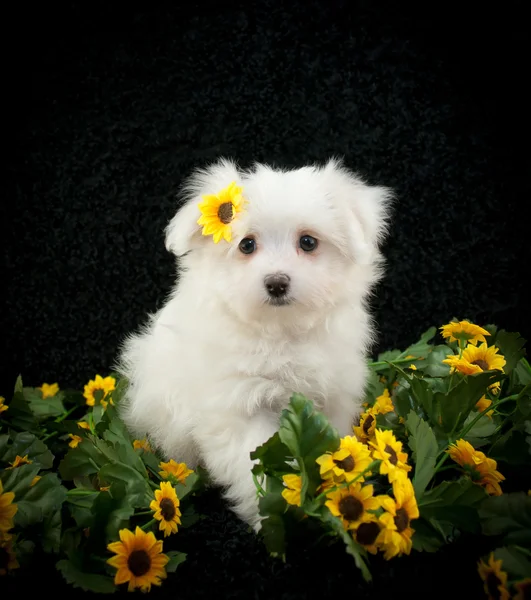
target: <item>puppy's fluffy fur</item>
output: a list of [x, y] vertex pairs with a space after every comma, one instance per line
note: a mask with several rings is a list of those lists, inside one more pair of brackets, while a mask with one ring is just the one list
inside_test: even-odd
[[[180, 258], [181, 278], [166, 304], [139, 333], [129, 337], [123, 347], [119, 369], [130, 381], [121, 414], [135, 436], [146, 436], [168, 458], [206, 467], [215, 481], [226, 488], [226, 495], [238, 515], [256, 528], [259, 522], [255, 485], [252, 480], [250, 453], [277, 431], [280, 411], [287, 405], [293, 392], [303, 392], [329, 419], [341, 436], [352, 433], [351, 424], [359, 413], [366, 380], [366, 354], [372, 339], [371, 319], [366, 309], [366, 298], [383, 271], [379, 245], [386, 230], [390, 193], [386, 188], [368, 186], [334, 159], [322, 167], [312, 166], [290, 171], [278, 170], [257, 163], [251, 171], [241, 171], [230, 161], [222, 160], [206, 169], [195, 172], [185, 187], [185, 202], [166, 229], [166, 247]], [[198, 205], [203, 195], [217, 193], [233, 181], [241, 185], [248, 205], [232, 224], [232, 242], [214, 243], [211, 236], [202, 236]], [[291, 279], [284, 306], [273, 305], [263, 279], [280, 272]], [[320, 242], [313, 252], [303, 252], [298, 241], [307, 233]], [[247, 236], [257, 241], [255, 253], [242, 254], [238, 243]]]

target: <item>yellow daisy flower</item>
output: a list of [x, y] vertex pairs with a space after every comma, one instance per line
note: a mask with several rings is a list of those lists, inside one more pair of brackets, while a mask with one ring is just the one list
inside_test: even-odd
[[0, 396], [0, 414], [8, 410], [9, 407], [3, 403], [5, 403], [5, 398], [2, 396]]
[[152, 452], [152, 449], [149, 443], [145, 437], [144, 439], [138, 440], [134, 440], [133, 442], [133, 446], [135, 450], [141, 449], [145, 451], [146, 452]]
[[213, 240], [216, 244], [220, 241], [222, 237], [229, 243], [232, 238], [232, 232], [231, 223], [235, 218], [236, 214], [242, 211], [244, 202], [241, 187], [232, 182], [217, 194], [203, 196], [203, 201], [198, 206], [202, 216], [196, 222], [203, 227], [202, 232], [203, 236], [213, 235]]
[[72, 448], [76, 448], [83, 440], [80, 436], [73, 434], [68, 434], [71, 439], [71, 440], [68, 445]]
[[[478, 412], [482, 412], [486, 409], [492, 404], [491, 400], [487, 399], [485, 395], [483, 395], [481, 399], [476, 403], [475, 407]], [[495, 411], [491, 410], [484, 414], [486, 414], [486, 416], [492, 419], [492, 416], [494, 412]]]
[[325, 496], [329, 499], [325, 503], [333, 515], [340, 518], [345, 529], [351, 529], [356, 527], [361, 523], [367, 522], [371, 520], [373, 515], [366, 511], [376, 511], [381, 505], [380, 500], [373, 496], [373, 485], [364, 485], [357, 482], [351, 485], [329, 493]]
[[90, 425], [88, 422], [84, 421], [80, 421], [78, 422], [77, 423], [78, 427], [82, 428], [80, 429], [90, 430]]
[[297, 506], [301, 506], [301, 500], [302, 480], [301, 476], [294, 474], [287, 474], [282, 477], [284, 483], [287, 488], [282, 491], [282, 495], [288, 504]]
[[374, 514], [365, 522], [360, 523], [352, 534], [355, 541], [366, 549], [370, 554], [376, 554], [379, 549], [384, 549], [381, 545], [382, 532], [388, 527]]
[[108, 550], [117, 554], [106, 561], [109, 564], [117, 569], [114, 580], [115, 586], [128, 582], [128, 591], [132, 591], [138, 587], [144, 592], [149, 592], [152, 585], [161, 585], [162, 579], [166, 578], [165, 566], [170, 559], [162, 552], [163, 540], [157, 541], [153, 532], [145, 533], [138, 525], [134, 533], [126, 529], [119, 530], [120, 541], [111, 543], [107, 546]]
[[158, 467], [162, 469], [159, 474], [162, 479], [167, 479], [171, 481], [178, 481], [185, 485], [186, 478], [194, 471], [187, 468], [186, 463], [177, 463], [172, 459], [168, 462], [161, 462]]
[[32, 460], [28, 459], [28, 454], [23, 457], [16, 455], [16, 457], [14, 461], [10, 463], [8, 463], [12, 466], [6, 468], [6, 470], [11, 470], [19, 467], [25, 464], [32, 464]]
[[154, 511], [154, 518], [160, 521], [159, 530], [164, 532], [164, 537], [168, 536], [172, 533], [177, 533], [179, 524], [181, 524], [181, 513], [179, 508], [180, 502], [177, 496], [174, 488], [170, 482], [161, 482], [159, 490], [155, 490], [155, 499], [150, 504], [150, 509]]
[[357, 438], [360, 442], [367, 443], [373, 438], [376, 425], [376, 417], [373, 409], [369, 407], [360, 417], [360, 421], [358, 426], [353, 426], [353, 430]]
[[43, 383], [41, 387], [37, 388], [41, 391], [43, 399], [55, 396], [59, 391], [59, 387], [58, 383], [51, 384]]
[[102, 404], [110, 393], [115, 390], [116, 384], [116, 380], [110, 376], [103, 378], [99, 375], [96, 375], [95, 379], [88, 382], [84, 387], [84, 391], [83, 396], [85, 397], [87, 406], [95, 406], [97, 400]]
[[450, 342], [459, 341], [459, 342], [464, 341], [475, 346], [480, 342], [486, 343], [485, 336], [490, 336], [490, 334], [487, 330], [472, 323], [467, 320], [456, 322], [451, 322], [448, 324], [440, 327], [442, 336]]
[[412, 483], [407, 476], [401, 476], [393, 482], [393, 490], [394, 500], [389, 497], [382, 502], [383, 507], [386, 511], [380, 517], [380, 521], [387, 527], [382, 534], [381, 542], [385, 549], [384, 558], [388, 560], [393, 557], [400, 554], [410, 554], [412, 547], [412, 536], [414, 531], [410, 526], [411, 521], [419, 518], [419, 512]]
[[13, 492], [3, 492], [3, 485], [0, 480], [0, 535], [7, 533], [13, 526], [13, 522], [12, 520], [18, 509], [18, 506], [13, 502], [15, 495]]
[[8, 575], [7, 573], [20, 567], [13, 549], [12, 537], [8, 535], [2, 536], [0, 533], [0, 576]]
[[32, 480], [30, 484], [30, 487], [32, 487], [38, 483], [38, 482], [41, 478], [41, 476], [36, 475]]
[[513, 600], [528, 600], [531, 596], [531, 578], [527, 578], [514, 584], [514, 586], [517, 590], [517, 594], [513, 598]]
[[508, 600], [511, 598], [507, 588], [507, 573], [502, 570], [502, 560], [495, 561], [493, 552], [491, 553], [486, 564], [482, 559], [478, 564], [478, 572], [484, 583], [484, 590], [490, 600]]
[[403, 474], [406, 474], [413, 468], [407, 464], [408, 454], [402, 451], [402, 442], [398, 441], [390, 430], [381, 430], [377, 429], [375, 432], [375, 439], [369, 443], [373, 448], [373, 459], [378, 459], [382, 461], [380, 464], [380, 474], [387, 475], [391, 483]]
[[[326, 453], [315, 460], [320, 467], [320, 474], [323, 479], [333, 479], [337, 482], [345, 481], [351, 481], [366, 469], [372, 461], [368, 448], [362, 443], [352, 436], [346, 436], [340, 440], [340, 446], [338, 450], [332, 453]], [[362, 476], [357, 481], [363, 481]]]
[[489, 495], [501, 495], [502, 491], [499, 482], [506, 479], [501, 473], [497, 471], [497, 462], [493, 459], [488, 458], [483, 452], [475, 450], [473, 446], [467, 441], [460, 439], [456, 443], [449, 446], [447, 452], [452, 460], [461, 466], [473, 482], [484, 487]]
[[411, 364], [408, 368], [411, 370], [418, 370], [416, 366], [413, 364]]
[[375, 401], [373, 408], [374, 414], [381, 414], [383, 415], [394, 411], [394, 406], [389, 393], [388, 389], [385, 389], [382, 395], [378, 396]]

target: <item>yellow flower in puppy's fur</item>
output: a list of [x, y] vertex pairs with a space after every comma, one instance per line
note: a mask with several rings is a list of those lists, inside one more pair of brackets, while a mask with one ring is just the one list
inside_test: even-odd
[[237, 213], [242, 211], [243, 205], [242, 188], [233, 182], [217, 194], [203, 195], [203, 201], [198, 205], [201, 212], [201, 216], [196, 223], [203, 226], [202, 235], [207, 236], [212, 234], [214, 243], [218, 243], [223, 238], [229, 243], [232, 238], [232, 231], [231, 224]]

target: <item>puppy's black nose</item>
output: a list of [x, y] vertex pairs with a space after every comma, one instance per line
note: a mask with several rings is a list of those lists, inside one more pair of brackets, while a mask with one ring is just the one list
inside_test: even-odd
[[264, 282], [267, 291], [270, 296], [274, 298], [279, 298], [287, 294], [289, 287], [290, 282], [290, 278], [287, 274], [278, 273], [280, 274], [269, 275], [265, 277]]

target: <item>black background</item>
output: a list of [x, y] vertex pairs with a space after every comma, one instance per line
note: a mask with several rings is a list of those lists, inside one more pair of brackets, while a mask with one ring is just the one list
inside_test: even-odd
[[[496, 324], [530, 339], [529, 284], [529, 99], [527, 90], [529, 55], [522, 2], [506, 2], [488, 10], [485, 3], [429, 3], [422, 8], [407, 3], [348, 1], [243, 2], [223, 0], [212, 5], [202, 2], [145, 4], [60, 2], [7, 9], [4, 85], [7, 174], [2, 223], [3, 263], [1, 302], [0, 393], [8, 397], [19, 372], [28, 386], [57, 381], [63, 387], [81, 387], [90, 377], [110, 371], [122, 338], [162, 304], [175, 279], [174, 258], [163, 249], [163, 229], [177, 208], [176, 192], [191, 169], [229, 155], [245, 166], [256, 160], [294, 167], [338, 155], [371, 182], [393, 187], [398, 199], [385, 251], [388, 271], [372, 302], [379, 329], [378, 350], [406, 346], [431, 325], [440, 325], [455, 317]], [[486, 541], [476, 540], [435, 555], [420, 555], [375, 565], [375, 588], [364, 586], [343, 552], [299, 551], [285, 565], [267, 558], [262, 546], [223, 506], [215, 490], [204, 498], [206, 519], [181, 537], [190, 559], [158, 593], [179, 598], [328, 598], [344, 589], [359, 597], [394, 597], [405, 589], [410, 596], [442, 596], [455, 587], [457, 577], [470, 598], [482, 593], [473, 566]]]

